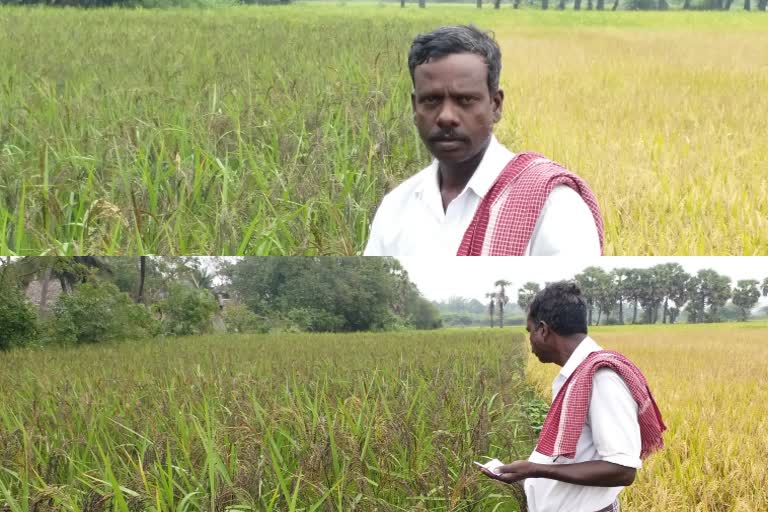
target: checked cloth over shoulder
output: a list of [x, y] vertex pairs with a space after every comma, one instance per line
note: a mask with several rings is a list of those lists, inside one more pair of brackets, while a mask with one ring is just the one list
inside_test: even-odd
[[461, 256], [508, 256], [523, 255], [545, 202], [553, 188], [558, 185], [567, 185], [579, 194], [589, 207], [596, 224], [602, 254], [604, 234], [603, 222], [594, 193], [583, 180], [560, 165], [535, 152], [524, 152], [518, 154], [507, 164], [480, 203], [471, 223], [465, 232], [457, 254]]
[[641, 458], [645, 458], [653, 452], [663, 447], [662, 433], [666, 429], [659, 410], [654, 400], [645, 378], [639, 369], [623, 355], [614, 351], [603, 350], [590, 353], [565, 382], [555, 398], [547, 415], [535, 451], [551, 457], [564, 456], [568, 458], [575, 458], [576, 447], [588, 414], [594, 375], [598, 369], [606, 367], [615, 371], [624, 381], [637, 404], [641, 438]]

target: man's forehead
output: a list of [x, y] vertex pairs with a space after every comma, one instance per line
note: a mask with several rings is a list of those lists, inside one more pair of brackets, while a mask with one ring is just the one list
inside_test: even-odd
[[472, 53], [459, 53], [445, 56], [430, 60], [417, 66], [414, 71], [414, 78], [424, 80], [431, 81], [445, 79], [467, 81], [482, 79], [486, 80], [487, 66], [482, 56]]

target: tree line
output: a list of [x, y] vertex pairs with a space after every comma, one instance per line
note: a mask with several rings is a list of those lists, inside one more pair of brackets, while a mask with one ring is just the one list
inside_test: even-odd
[[[660, 323], [676, 323], [683, 315], [688, 323], [720, 322], [726, 317], [726, 306], [728, 302], [736, 309], [738, 320], [746, 321], [762, 296], [768, 296], [768, 276], [761, 281], [754, 279], [738, 280], [733, 287], [731, 278], [710, 269], [703, 269], [692, 275], [687, 273], [679, 263], [664, 263], [648, 268], [618, 268], [608, 271], [596, 266], [588, 267], [574, 277], [588, 305], [588, 321], [589, 325], [637, 323], [651, 324]], [[523, 310], [527, 309], [540, 287], [537, 282], [528, 282], [518, 289], [517, 303]], [[493, 325], [493, 299], [489, 309]]]
[[208, 261], [192, 257], [142, 257], [29, 257], [0, 259], [0, 350], [22, 345], [73, 344], [174, 335], [191, 335], [219, 331], [235, 333], [281, 331], [336, 332], [411, 328], [428, 329], [441, 327], [440, 313], [419, 292], [397, 260], [388, 258], [243, 258], [233, 262], [214, 257]]

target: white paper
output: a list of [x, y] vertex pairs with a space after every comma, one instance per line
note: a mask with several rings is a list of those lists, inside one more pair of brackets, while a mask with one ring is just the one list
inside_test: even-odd
[[475, 464], [488, 470], [495, 474], [502, 474], [497, 469], [505, 464], [497, 459], [492, 459], [484, 464], [474, 461]]

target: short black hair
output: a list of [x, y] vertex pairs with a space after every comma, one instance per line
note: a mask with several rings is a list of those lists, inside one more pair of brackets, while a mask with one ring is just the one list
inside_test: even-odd
[[587, 304], [575, 282], [571, 281], [559, 281], [548, 285], [535, 296], [528, 309], [528, 317], [536, 324], [543, 320], [555, 333], [564, 336], [574, 334], [587, 334]]
[[501, 67], [501, 53], [498, 45], [493, 38], [493, 34], [489, 32], [484, 32], [471, 25], [461, 25], [457, 26], [445, 26], [428, 33], [417, 35], [411, 46], [408, 59], [408, 65], [412, 81], [415, 86], [414, 71], [418, 65], [453, 54], [462, 53], [473, 53], [482, 57], [487, 65], [487, 81], [489, 93], [492, 95], [498, 90]]

